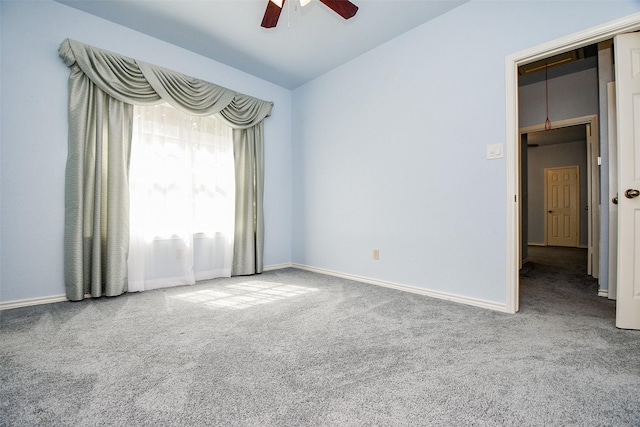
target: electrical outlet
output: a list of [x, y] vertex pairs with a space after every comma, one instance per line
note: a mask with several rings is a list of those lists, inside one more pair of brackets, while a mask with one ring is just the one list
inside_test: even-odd
[[374, 249], [373, 252], [373, 259], [375, 260], [379, 260], [379, 251], [378, 249]]

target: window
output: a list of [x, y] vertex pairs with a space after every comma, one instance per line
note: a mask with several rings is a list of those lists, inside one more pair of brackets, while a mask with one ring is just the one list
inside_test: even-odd
[[197, 280], [230, 275], [233, 250], [235, 186], [232, 133], [231, 129], [213, 116], [199, 117], [184, 113], [167, 104], [152, 106], [135, 106], [130, 168], [130, 226], [129, 291], [150, 289], [179, 284], [192, 284]]

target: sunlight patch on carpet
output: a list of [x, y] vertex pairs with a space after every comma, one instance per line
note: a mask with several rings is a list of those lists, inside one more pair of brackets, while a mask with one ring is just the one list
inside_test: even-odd
[[173, 296], [173, 298], [200, 304], [214, 308], [220, 307], [234, 309], [243, 309], [262, 304], [272, 303], [277, 301], [302, 295], [307, 293], [319, 291], [319, 289], [306, 287], [261, 281], [250, 281], [237, 284], [228, 285], [221, 288], [193, 291]]

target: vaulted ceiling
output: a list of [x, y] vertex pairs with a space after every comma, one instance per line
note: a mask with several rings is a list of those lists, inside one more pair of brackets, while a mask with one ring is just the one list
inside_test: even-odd
[[395, 37], [445, 13], [470, 0], [352, 0], [360, 8], [353, 18], [346, 21], [317, 0], [301, 8], [296, 0], [285, 2], [277, 28], [265, 29], [260, 26], [268, 0], [181, 0], [161, 1], [139, 0], [56, 0], [56, 1], [138, 31], [205, 56], [289, 89], [295, 88]]

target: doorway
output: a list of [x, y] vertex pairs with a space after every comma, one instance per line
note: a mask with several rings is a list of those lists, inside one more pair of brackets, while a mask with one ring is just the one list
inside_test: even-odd
[[588, 162], [587, 125], [581, 124], [559, 128], [553, 128], [548, 131], [531, 132], [527, 134], [527, 145], [521, 148], [527, 152], [523, 157], [522, 180], [524, 205], [526, 199], [527, 208], [523, 208], [523, 218], [522, 229], [527, 228], [526, 239], [524, 233], [522, 237], [523, 244], [538, 246], [564, 246], [589, 248], [589, 223]]
[[550, 130], [545, 130], [545, 125], [541, 124], [520, 129], [522, 144], [520, 148], [520, 234], [520, 269], [527, 258], [528, 245], [539, 246], [555, 245], [549, 239], [547, 231], [551, 215], [547, 206], [544, 182], [546, 168], [561, 167], [578, 165], [580, 193], [578, 195], [578, 243], [574, 246], [586, 249], [587, 274], [599, 278], [600, 234], [600, 202], [599, 137], [598, 115], [592, 115], [553, 122]]
[[548, 246], [579, 247], [579, 238], [580, 224], [578, 212], [580, 183], [579, 176], [579, 165], [572, 166], [545, 168], [544, 173], [544, 193], [545, 207], [547, 214], [545, 224], [545, 235]]
[[518, 67], [580, 47], [610, 39], [619, 34], [640, 30], [640, 14], [636, 14], [565, 37], [561, 39], [508, 56], [505, 61], [506, 93], [506, 116], [507, 138], [506, 148], [507, 174], [507, 269], [506, 310], [515, 314], [519, 309], [519, 274], [521, 263], [522, 242], [520, 238], [521, 232], [520, 224], [521, 206], [520, 196], [521, 150], [519, 134], [518, 89]]

